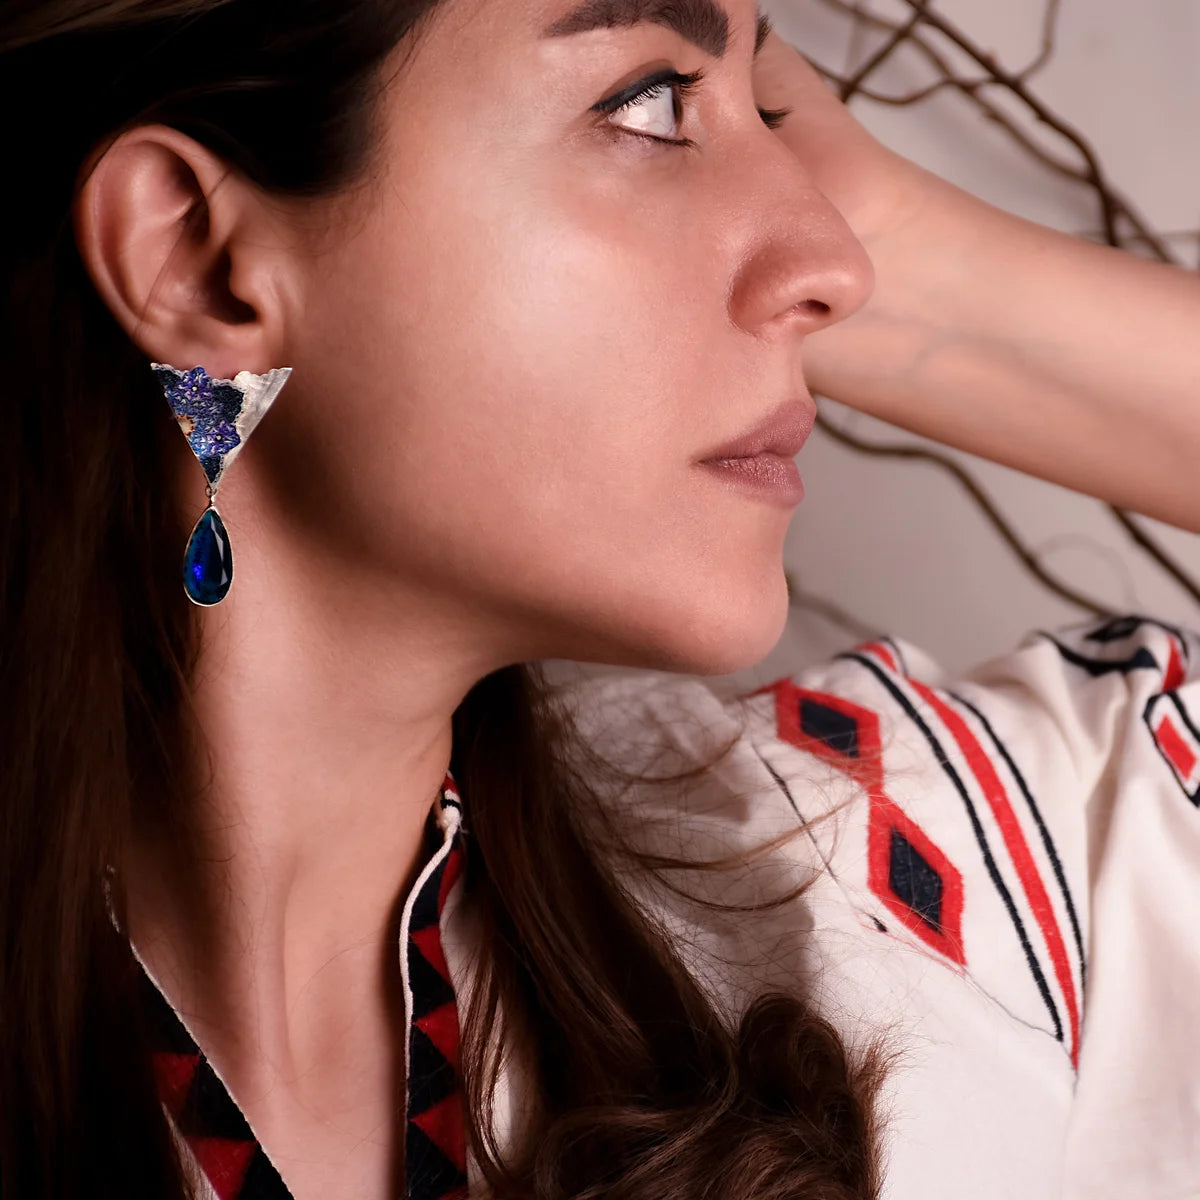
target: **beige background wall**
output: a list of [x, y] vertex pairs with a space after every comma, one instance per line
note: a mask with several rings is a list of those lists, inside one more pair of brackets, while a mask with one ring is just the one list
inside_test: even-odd
[[[790, 529], [788, 567], [802, 587], [844, 608], [865, 623], [910, 638], [956, 669], [1011, 647], [1027, 630], [1071, 622], [1085, 615], [1030, 579], [951, 478], [930, 466], [871, 460], [846, 452], [818, 432], [798, 460], [809, 492]], [[1115, 184], [1160, 231], [1200, 228], [1200, 3], [1194, 0], [1062, 0], [1057, 55], [1030, 85], [1095, 145]], [[889, 144], [986, 199], [1026, 216], [1073, 232], [1094, 233], [1098, 226], [1094, 196], [1039, 166], [960, 98], [946, 93], [917, 108], [892, 108], [856, 101], [855, 113]], [[1102, 505], [961, 454], [1027, 542], [1043, 551], [1045, 565], [1116, 608], [1149, 612], [1200, 628], [1200, 608], [1136, 550]], [[942, 11], [1014, 69], [1035, 58], [1041, 41], [1042, 0], [936, 0]], [[819, 0], [774, 0], [766, 5], [782, 35], [830, 67], [841, 70], [878, 46], [878, 33], [853, 48], [849, 24]], [[814, 613], [797, 612], [781, 646], [751, 677], [771, 677], [851, 644], [855, 637]], [[874, 79], [877, 89], [903, 93], [931, 79], [915, 57], [906, 54]], [[862, 437], [913, 442], [916, 438], [822, 400], [823, 410]], [[1147, 526], [1200, 579], [1200, 538], [1148, 521]], [[882, 15], [910, 11], [895, 0], [872, 0], [865, 6]], [[1200, 247], [1182, 237], [1172, 244], [1195, 265]], [[1037, 396], [1027, 401], [1032, 436], [1036, 428]]]

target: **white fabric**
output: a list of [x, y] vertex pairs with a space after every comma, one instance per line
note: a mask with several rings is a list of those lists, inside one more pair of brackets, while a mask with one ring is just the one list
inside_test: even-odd
[[[749, 866], [681, 875], [675, 881], [697, 893], [744, 905], [815, 876], [807, 893], [773, 912], [720, 914], [680, 901], [641, 878], [629, 881], [645, 905], [678, 936], [693, 969], [732, 1012], [765, 987], [813, 988], [820, 1008], [856, 1046], [882, 1031], [904, 1055], [886, 1086], [886, 1200], [1173, 1200], [1200, 1196], [1200, 1075], [1195, 1016], [1200, 996], [1200, 951], [1194, 925], [1200, 902], [1200, 639], [1153, 622], [1132, 620], [1031, 635], [1015, 650], [951, 681], [918, 649], [897, 639], [864, 647], [742, 701], [723, 700], [705, 681], [650, 673], [591, 679], [571, 690], [584, 736], [606, 757], [631, 770], [670, 771], [705, 760], [727, 742], [730, 752], [698, 781], [607, 790], [632, 838], [696, 860], [750, 848], [846, 801], [847, 808]], [[900, 916], [871, 875], [871, 812], [886, 830], [901, 824], [926, 860], [943, 855], [942, 929], [954, 925], [950, 877], [961, 877], [961, 934], [930, 941], [931, 923]], [[830, 712], [856, 706], [879, 721], [883, 760], [874, 768], [863, 745], [856, 760], [780, 730], [804, 703], [810, 727], [829, 729]], [[454, 974], [468, 975], [468, 937], [446, 941]], [[502, 1103], [521, 1111], [521, 1081], [511, 1079]]]

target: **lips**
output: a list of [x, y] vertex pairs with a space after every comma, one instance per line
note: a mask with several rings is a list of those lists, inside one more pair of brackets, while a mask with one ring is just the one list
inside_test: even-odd
[[811, 434], [817, 413], [811, 398], [789, 400], [759, 423], [736, 439], [703, 454], [699, 461], [705, 463], [714, 463], [742, 459], [753, 459], [765, 454], [784, 459], [795, 458]]

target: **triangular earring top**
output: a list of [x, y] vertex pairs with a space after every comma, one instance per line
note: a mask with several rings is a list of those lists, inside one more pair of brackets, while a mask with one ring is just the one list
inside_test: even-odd
[[207, 607], [218, 603], [226, 597], [233, 579], [233, 557], [227, 534], [215, 505], [216, 494], [224, 474], [287, 381], [292, 368], [279, 368], [259, 376], [243, 370], [231, 380], [211, 378], [201, 366], [184, 372], [165, 364], [150, 364], [173, 412], [208, 480], [209, 506], [193, 529], [186, 549], [183, 578], [186, 593], [193, 603]]
[[261, 376], [242, 371], [232, 379], [212, 379], [201, 366], [183, 372], [168, 365], [152, 363], [152, 368], [178, 422], [208, 479], [211, 494], [215, 494], [223, 475], [287, 381], [292, 368], [277, 368]]

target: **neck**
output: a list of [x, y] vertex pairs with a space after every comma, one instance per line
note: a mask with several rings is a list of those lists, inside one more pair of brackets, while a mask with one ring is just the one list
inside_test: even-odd
[[203, 649], [192, 690], [200, 748], [192, 768], [195, 798], [183, 822], [184, 835], [139, 830], [127, 872], [131, 938], [141, 955], [237, 1092], [268, 1088], [282, 1071], [293, 1079], [345, 1052], [346, 1029], [394, 1029], [398, 1005], [396, 928], [401, 905], [419, 868], [424, 826], [449, 766], [452, 714], [475, 681], [497, 665], [470, 654], [443, 619], [398, 628], [395, 594], [373, 606], [369, 587], [353, 587], [353, 610], [328, 598], [281, 607], [281, 565], [250, 563], [225, 604], [204, 612]]

